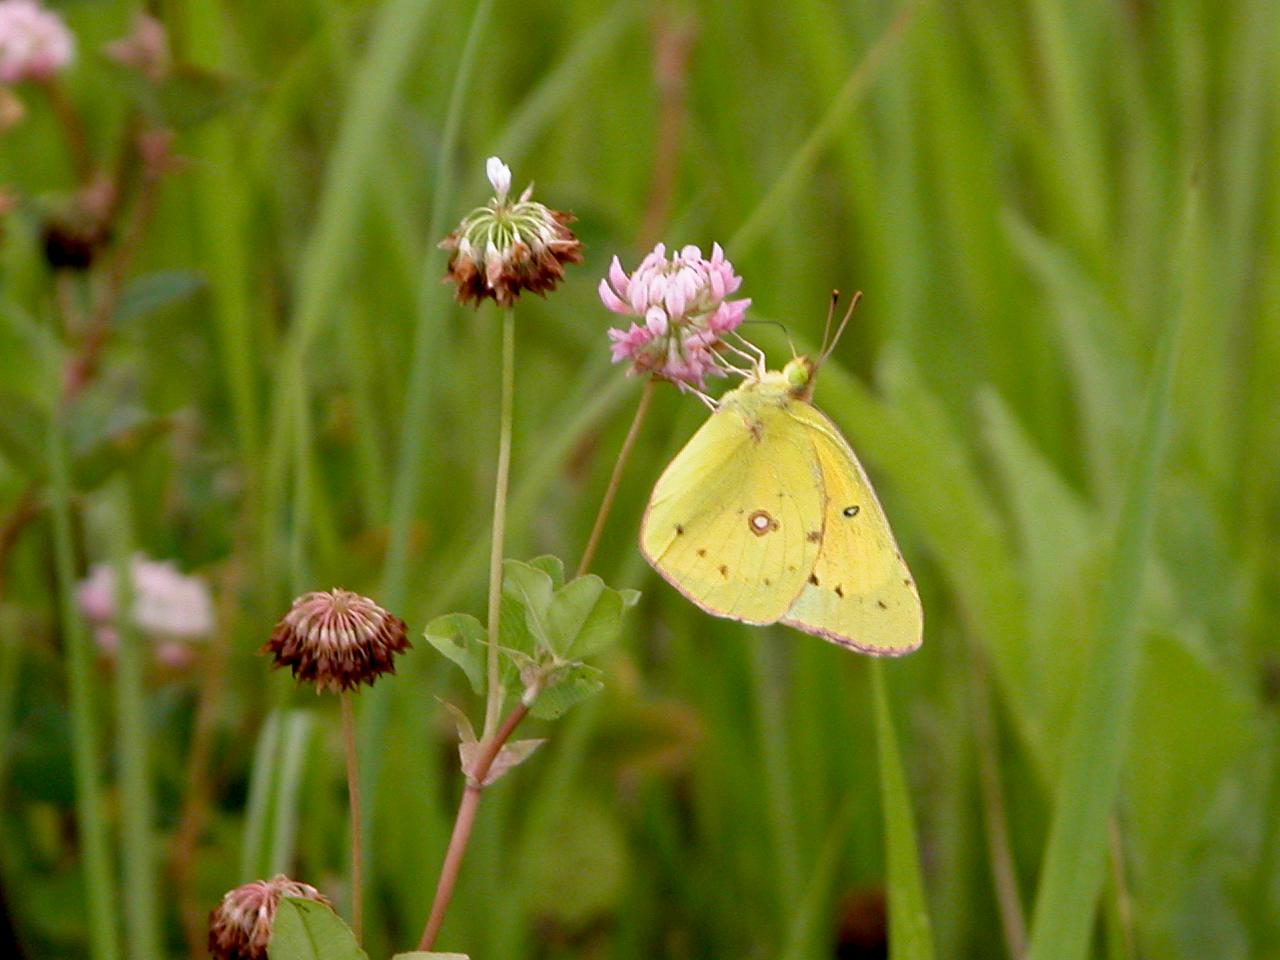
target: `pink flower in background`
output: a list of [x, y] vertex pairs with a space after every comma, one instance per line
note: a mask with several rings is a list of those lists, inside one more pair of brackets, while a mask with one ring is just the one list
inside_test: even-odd
[[0, 83], [11, 84], [29, 80], [47, 80], [69, 65], [75, 55], [75, 39], [60, 16], [44, 8], [34, 0], [0, 0]]
[[690, 244], [668, 259], [665, 245], [660, 243], [629, 276], [615, 255], [607, 278], [600, 281], [599, 294], [604, 305], [614, 313], [643, 319], [624, 329], [609, 329], [614, 362], [630, 361], [632, 374], [649, 372], [684, 387], [702, 388], [706, 375], [724, 375], [727, 367], [718, 352], [724, 335], [740, 326], [751, 299], [729, 300], [743, 282], [716, 243], [708, 260], [698, 247]]
[[[171, 562], [152, 561], [137, 554], [131, 564], [133, 603], [133, 620], [138, 629], [156, 643], [156, 658], [165, 664], [176, 667], [184, 666], [194, 657], [189, 642], [207, 637], [214, 629], [212, 598], [205, 581], [200, 578], [182, 575]], [[97, 643], [104, 653], [114, 653], [120, 643], [116, 626], [116, 580], [114, 567], [97, 563], [78, 587], [77, 597], [82, 613], [94, 624]]]

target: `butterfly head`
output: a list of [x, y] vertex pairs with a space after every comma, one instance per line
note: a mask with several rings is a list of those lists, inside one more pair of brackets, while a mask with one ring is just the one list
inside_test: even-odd
[[797, 356], [787, 363], [783, 370], [783, 377], [789, 390], [793, 395], [806, 400], [810, 398], [813, 390], [815, 376], [817, 371], [817, 363], [812, 359], [806, 356]]

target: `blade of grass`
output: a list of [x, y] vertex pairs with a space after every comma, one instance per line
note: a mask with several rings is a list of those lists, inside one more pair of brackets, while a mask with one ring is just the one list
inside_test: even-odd
[[289, 456], [297, 450], [286, 438], [298, 423], [297, 407], [306, 402], [305, 377], [309, 346], [326, 319], [347, 274], [346, 265], [355, 260], [350, 249], [360, 235], [357, 223], [377, 151], [390, 118], [397, 91], [419, 49], [416, 42], [433, 3], [425, 0], [387, 0], [378, 11], [370, 40], [358, 69], [326, 173], [315, 227], [303, 255], [297, 282], [297, 302], [282, 360], [280, 382], [274, 398], [271, 442], [268, 451], [264, 544], [273, 541], [273, 525], [279, 516]]
[[[398, 466], [393, 481], [388, 544], [384, 566], [381, 602], [392, 611], [404, 608], [407, 598], [410, 531], [425, 472], [427, 447], [423, 424], [427, 421], [439, 344], [446, 335], [444, 285], [439, 281], [443, 273], [443, 253], [434, 242], [445, 233], [454, 193], [454, 158], [480, 41], [492, 15], [493, 0], [477, 0], [457, 67], [436, 159], [436, 178], [432, 193], [428, 251], [422, 264], [408, 386], [401, 424]], [[373, 688], [365, 697], [360, 730], [361, 780], [366, 802], [363, 828], [368, 875], [376, 876], [376, 866], [372, 861], [378, 847], [371, 814], [378, 806], [381, 766], [378, 744], [385, 732], [390, 706], [385, 686]]]
[[844, 847], [853, 813], [853, 805], [847, 797], [829, 827], [818, 858], [813, 867], [803, 895], [794, 906], [786, 947], [781, 960], [801, 960], [819, 954], [816, 946], [817, 934], [823, 913], [830, 899], [841, 852]]
[[515, 110], [497, 139], [494, 153], [509, 163], [522, 159], [553, 118], [580, 93], [586, 78], [599, 61], [605, 57], [637, 18], [642, 8], [635, 0], [620, 0], [592, 24], [582, 29], [571, 47], [555, 67], [546, 73]]
[[779, 919], [784, 925], [792, 913], [795, 891], [800, 888], [801, 869], [792, 781], [788, 764], [783, 715], [779, 692], [774, 681], [775, 669], [769, 646], [772, 638], [764, 631], [752, 631], [748, 639], [753, 696], [765, 777], [763, 786], [765, 793], [776, 868], [771, 872], [777, 885], [777, 906]]
[[[1103, 583], [1094, 649], [1070, 724], [1034, 913], [1028, 960], [1079, 960], [1085, 956], [1093, 926], [1095, 902], [1103, 880], [1110, 815], [1116, 795], [1133, 700], [1140, 644], [1137, 622], [1154, 519], [1159, 471], [1170, 430], [1170, 410], [1178, 337], [1185, 315], [1180, 306], [1160, 332], [1136, 446]], [[1181, 258], [1192, 236], [1196, 195], [1194, 187], [1189, 200]], [[1184, 279], [1195, 272], [1192, 264], [1182, 262]]]
[[289, 871], [295, 855], [300, 792], [305, 773], [306, 762], [311, 742], [312, 714], [305, 710], [290, 710], [285, 714], [281, 734], [281, 752], [279, 776], [276, 782], [272, 822], [272, 835], [268, 840], [270, 851], [268, 876]]
[[245, 813], [245, 827], [241, 851], [240, 874], [242, 878], [267, 876], [266, 839], [270, 822], [270, 810], [273, 791], [272, 787], [278, 767], [282, 710], [274, 710], [267, 716], [260, 729], [250, 769], [250, 778]]
[[89, 640], [75, 600], [75, 557], [72, 528], [68, 460], [61, 416], [50, 417], [47, 441], [57, 587], [68, 677], [76, 816], [85, 880], [90, 956], [96, 960], [114, 960], [120, 955], [116, 922], [118, 898], [100, 791], [100, 732], [98, 728], [93, 658]]
[[127, 485], [122, 475], [113, 482], [104, 501], [110, 515], [104, 529], [115, 574], [115, 626], [120, 639], [116, 660], [116, 703], [121, 803], [121, 858], [123, 862], [125, 930], [129, 956], [161, 957], [161, 938], [157, 910], [157, 851], [154, 832], [154, 805], [146, 723], [147, 700], [145, 678], [151, 648], [139, 634], [133, 612], [134, 601], [132, 565], [133, 544], [132, 516]]
[[857, 104], [911, 23], [917, 4], [912, 0], [904, 5], [881, 37], [873, 44], [836, 94], [822, 118], [802, 144], [795, 151], [784, 169], [747, 219], [724, 246], [736, 257], [744, 256], [781, 214], [787, 201], [801, 185], [812, 170], [822, 152], [840, 131], [849, 113]]
[[431, 242], [422, 267], [409, 382], [402, 421], [398, 468], [394, 480], [390, 521], [390, 531], [383, 581], [383, 600], [391, 610], [403, 607], [407, 583], [409, 532], [425, 466], [426, 431], [421, 428], [428, 415], [436, 347], [445, 327], [445, 287], [440, 281], [443, 271], [444, 254], [433, 242], [443, 236], [452, 206], [454, 187], [454, 156], [478, 48], [492, 12], [493, 0], [477, 0], [455, 76], [437, 158], [428, 235]]
[[870, 663], [875, 703], [876, 730], [885, 836], [890, 960], [930, 960], [934, 954], [931, 928], [920, 865], [911, 801], [890, 710], [884, 664], [877, 660]]

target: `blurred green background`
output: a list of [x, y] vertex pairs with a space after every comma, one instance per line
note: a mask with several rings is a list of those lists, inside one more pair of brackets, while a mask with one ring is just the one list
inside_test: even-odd
[[[79, 38], [79, 58], [63, 79], [97, 164], [109, 169], [141, 122], [173, 126], [182, 167], [166, 177], [112, 317], [99, 375], [56, 420], [62, 364], [83, 344], [58, 313], [110, 281], [108, 266], [56, 280], [43, 260], [41, 224], [66, 206], [76, 178], [49, 96], [23, 85], [26, 119], [0, 136], [0, 183], [21, 196], [0, 248], [0, 506], [18, 525], [0, 574], [0, 879], [9, 933], [30, 957], [86, 956], [89, 925], [72, 772], [76, 728], [66, 661], [74, 607], [57, 603], [89, 565], [136, 547], [210, 580], [219, 624], [197, 670], [123, 686], [110, 660], [78, 674], [89, 697], [107, 862], [123, 901], [154, 888], [155, 926], [170, 957], [229, 887], [282, 869], [345, 902], [346, 816], [337, 705], [270, 674], [255, 653], [295, 592], [340, 585], [372, 595], [411, 625], [457, 608], [482, 615], [497, 413], [497, 315], [452, 306], [436, 241], [487, 194], [483, 158], [498, 153], [551, 206], [574, 211], [587, 260], [552, 297], [518, 306], [517, 416], [508, 556], [579, 555], [641, 386], [610, 365], [597, 283], [615, 252], [630, 269], [655, 241], [724, 245], [754, 309], [812, 347], [833, 286], [866, 296], [815, 394], [867, 463], [921, 589], [927, 615], [924, 649], [883, 667], [911, 802], [891, 822], [915, 824], [936, 957], [1009, 958], [1034, 931], [1033, 957], [1280, 958], [1277, 740], [1280, 478], [1280, 11], [1271, 0], [989, 0], [983, 3], [533, 2], [162, 0], [154, 5], [181, 69], [157, 89], [102, 57], [101, 45], [128, 32], [136, 5], [82, 0], [57, 5]], [[634, 546], [639, 517], [658, 471], [706, 414], [696, 400], [662, 389], [629, 469], [594, 570], [645, 595], [605, 668], [608, 690], [545, 731], [550, 745], [487, 796], [441, 946], [484, 958], [865, 958], [885, 956], [884, 890], [911, 879], [886, 863], [871, 661], [786, 629], [750, 629], [703, 616], [648, 571]], [[374, 958], [414, 944], [428, 907], [460, 787], [451, 725], [435, 696], [471, 705], [460, 676], [423, 642], [360, 703], [371, 852], [367, 947]], [[153, 809], [153, 860], [122, 827], [141, 799]], [[776, 327], [743, 330], [785, 358]], [[139, 781], [126, 774], [145, 748], [150, 767]], [[72, 456], [64, 483], [47, 448]]]

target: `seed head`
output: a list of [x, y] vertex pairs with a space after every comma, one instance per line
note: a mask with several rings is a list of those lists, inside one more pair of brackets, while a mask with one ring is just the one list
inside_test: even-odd
[[477, 306], [488, 297], [503, 306], [512, 306], [524, 289], [543, 296], [563, 280], [565, 263], [581, 263], [581, 244], [567, 225], [575, 218], [530, 199], [533, 186], [528, 187], [514, 203], [508, 199], [511, 181], [510, 168], [497, 157], [490, 157], [485, 170], [496, 195], [487, 203], [471, 211], [439, 245], [450, 252], [445, 282], [453, 282], [459, 303], [474, 302]]
[[210, 913], [208, 947], [213, 960], [267, 960], [269, 943], [275, 916], [281, 898], [288, 897], [312, 900], [331, 907], [330, 902], [314, 887], [279, 874], [268, 881], [257, 881], [240, 886], [225, 894], [220, 904]]
[[332, 591], [306, 593], [295, 600], [290, 611], [277, 623], [270, 640], [259, 652], [272, 654], [277, 667], [289, 666], [296, 680], [315, 684], [316, 692], [349, 690], [363, 682], [371, 685], [380, 674], [394, 672], [394, 656], [410, 648], [405, 623], [364, 596], [335, 587]]
[[599, 294], [604, 305], [614, 313], [643, 318], [643, 322], [609, 330], [614, 362], [631, 361], [631, 374], [651, 373], [685, 388], [701, 388], [707, 375], [723, 376], [727, 368], [720, 355], [724, 335], [740, 326], [751, 299], [728, 300], [743, 282], [716, 243], [708, 259], [697, 246], [688, 245], [668, 259], [665, 245], [659, 243], [630, 276], [626, 273], [615, 255], [608, 278], [600, 280]]

